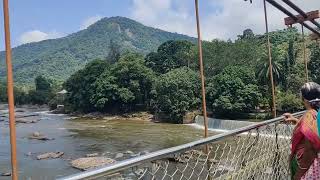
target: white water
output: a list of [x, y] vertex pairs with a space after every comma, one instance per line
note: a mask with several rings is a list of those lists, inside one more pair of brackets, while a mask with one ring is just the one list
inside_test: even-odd
[[[251, 125], [256, 124], [256, 122], [243, 121], [237, 120], [225, 120], [212, 118], [208, 118], [208, 127], [210, 130], [217, 131], [225, 132], [231, 130], [237, 129], [243, 127]], [[197, 116], [195, 119], [195, 124], [201, 126], [203, 126], [204, 123], [202, 122], [204, 121], [202, 116]]]

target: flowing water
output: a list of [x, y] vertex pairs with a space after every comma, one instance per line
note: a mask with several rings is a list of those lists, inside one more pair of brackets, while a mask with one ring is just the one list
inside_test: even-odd
[[[207, 118], [208, 122], [208, 126], [209, 130], [217, 132], [224, 132], [236, 129], [247, 126], [255, 124], [256, 122], [247, 121], [235, 120], [225, 120], [213, 118]], [[203, 116], [197, 116], [196, 115], [195, 122], [193, 125], [193, 126], [198, 127], [203, 127], [204, 121]]]
[[[156, 123], [140, 120], [115, 120], [93, 119], [71, 119], [66, 115], [51, 114], [45, 111], [40, 112], [38, 109], [26, 109], [19, 109], [21, 114], [27, 114], [34, 113], [38, 116], [27, 117], [26, 120], [40, 120], [39, 122], [29, 124], [17, 123], [17, 145], [19, 169], [19, 175], [20, 179], [33, 180], [49, 180], [79, 172], [70, 166], [70, 160], [83, 157], [87, 154], [94, 153], [105, 153], [109, 158], [114, 158], [115, 154], [122, 152], [131, 151], [135, 153], [144, 152], [150, 152], [178, 145], [202, 138], [203, 131], [192, 126]], [[0, 155], [0, 173], [6, 172], [10, 172], [10, 149], [8, 123], [6, 117], [0, 117]], [[55, 152], [60, 151], [65, 153], [63, 157], [58, 159], [36, 160], [37, 155], [47, 152]], [[51, 138], [55, 140], [47, 141], [32, 140], [28, 138], [32, 133], [37, 131]], [[4, 116], [6, 111], [0, 110], [0, 115]], [[0, 179], [10, 179], [10, 177], [0, 177]]]

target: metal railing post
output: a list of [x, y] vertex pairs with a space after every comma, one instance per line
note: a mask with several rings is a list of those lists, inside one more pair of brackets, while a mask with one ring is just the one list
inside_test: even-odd
[[[202, 47], [202, 43], [200, 26], [199, 7], [199, 5], [198, 0], [195, 0], [195, 4], [196, 22], [197, 26], [198, 44], [199, 58], [200, 74], [201, 82], [202, 104], [202, 108], [204, 120], [204, 137], [207, 138], [208, 136], [208, 123], [206, 105], [206, 97], [205, 82], [204, 69], [203, 64]], [[208, 179], [212, 179], [210, 177], [210, 166], [211, 166], [209, 162], [207, 162], [208, 178]], [[207, 145], [205, 145], [205, 152], [209, 157], [209, 146]]]
[[275, 88], [273, 76], [272, 56], [270, 40], [268, 25], [267, 9], [266, 6], [266, 0], [263, 0], [264, 8], [265, 25], [266, 29], [267, 41], [268, 54], [269, 62], [269, 71], [270, 81], [272, 93], [272, 114], [275, 119], [276, 116], [276, 107]]
[[309, 80], [308, 75], [308, 65], [306, 55], [306, 49], [305, 38], [304, 31], [304, 27], [305, 26], [301, 25], [302, 38], [303, 42], [303, 55], [305, 67], [305, 74], [306, 82], [310, 81]]
[[10, 31], [9, 24], [9, 7], [8, 0], [3, 0], [4, 20], [5, 40], [6, 61], [7, 67], [7, 91], [8, 95], [9, 115], [10, 139], [11, 149], [11, 158], [12, 176], [12, 180], [18, 180], [17, 156], [16, 149], [16, 137], [15, 120], [14, 99], [14, 98], [13, 77], [11, 55]]
[[206, 100], [205, 85], [205, 81], [203, 64], [202, 47], [202, 43], [200, 25], [199, 11], [198, 4], [198, 0], [195, 0], [196, 21], [197, 25], [197, 27], [198, 43], [199, 59], [200, 73], [202, 93], [202, 106], [204, 121], [205, 130], [204, 137], [208, 137], [208, 124], [206, 106]]

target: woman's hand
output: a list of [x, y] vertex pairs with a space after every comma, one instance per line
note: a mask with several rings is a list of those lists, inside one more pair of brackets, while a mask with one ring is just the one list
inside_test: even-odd
[[284, 117], [285, 122], [296, 124], [297, 124], [299, 120], [296, 118], [290, 113], [286, 113], [283, 115]]

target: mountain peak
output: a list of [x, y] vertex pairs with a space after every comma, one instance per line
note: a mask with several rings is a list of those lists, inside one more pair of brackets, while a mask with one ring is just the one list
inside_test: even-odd
[[[62, 38], [38, 42], [20, 46], [13, 48], [13, 60], [15, 79], [18, 83], [31, 83], [37, 75], [45, 75], [45, 76], [60, 80], [64, 80], [70, 76], [71, 74], [85, 66], [85, 64], [95, 59], [106, 59], [109, 52], [109, 48], [111, 40], [118, 44], [121, 49], [119, 51], [131, 51], [146, 54], [153, 51], [156, 51], [159, 45], [169, 40], [187, 40], [195, 42], [194, 38], [184, 35], [168, 32], [158, 29], [146, 26], [134, 20], [125, 17], [118, 16], [114, 17], [103, 18], [92, 25], [85, 29]], [[4, 75], [5, 71], [0, 68], [0, 75]], [[4, 58], [4, 52], [0, 52], [0, 58]], [[4, 66], [3, 61], [0, 62], [0, 66]]]

